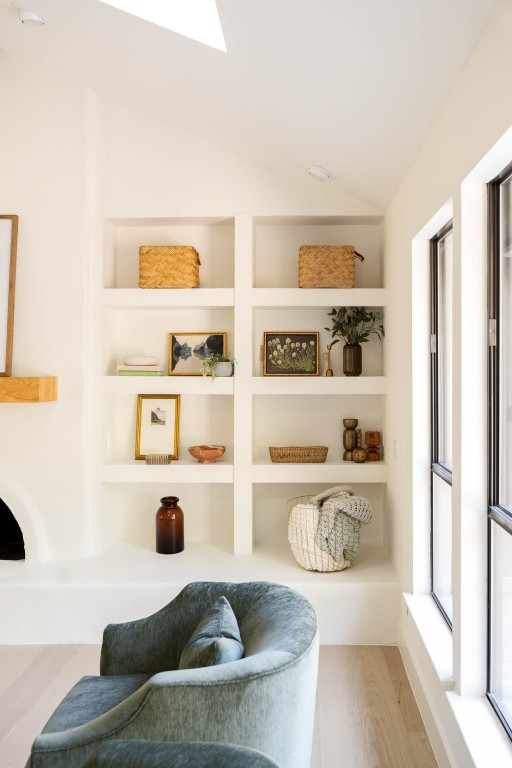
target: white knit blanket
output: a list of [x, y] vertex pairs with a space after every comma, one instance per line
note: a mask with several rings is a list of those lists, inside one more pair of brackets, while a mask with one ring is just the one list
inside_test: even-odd
[[[324, 551], [328, 552], [334, 560], [353, 560], [357, 554], [360, 542], [360, 531], [363, 524], [371, 523], [372, 517], [372, 511], [366, 498], [353, 495], [353, 491], [348, 485], [336, 490], [335, 494], [327, 497], [320, 508], [319, 519], [315, 540], [316, 545]], [[321, 504], [323, 499], [316, 497], [309, 502]], [[327, 492], [319, 496], [327, 496]]]

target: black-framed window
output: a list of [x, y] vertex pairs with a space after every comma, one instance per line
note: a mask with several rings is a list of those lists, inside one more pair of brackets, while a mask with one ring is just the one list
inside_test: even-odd
[[512, 321], [512, 165], [489, 184], [489, 448], [488, 452], [489, 474], [488, 535], [489, 568], [488, 583], [488, 697], [510, 737], [512, 738]]
[[431, 567], [431, 594], [451, 629], [453, 612], [452, 605], [452, 342], [453, 254], [453, 224], [450, 220], [431, 240], [431, 530], [430, 545]]

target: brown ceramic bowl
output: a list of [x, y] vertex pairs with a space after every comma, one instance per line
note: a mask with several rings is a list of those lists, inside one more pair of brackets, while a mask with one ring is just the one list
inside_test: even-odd
[[200, 463], [204, 463], [206, 464], [213, 463], [225, 453], [225, 446], [217, 445], [201, 445], [199, 446], [193, 446], [188, 448], [190, 454]]

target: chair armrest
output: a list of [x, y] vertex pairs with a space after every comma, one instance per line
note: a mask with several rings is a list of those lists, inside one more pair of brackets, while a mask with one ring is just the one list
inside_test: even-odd
[[124, 623], [106, 625], [103, 635], [100, 664], [100, 675], [117, 675], [143, 673], [154, 674], [161, 671], [177, 669], [182, 650], [197, 625], [197, 617], [189, 616], [181, 609], [180, 600], [176, 599], [155, 613], [147, 617]]
[[145, 704], [151, 689], [149, 680], [145, 684], [119, 704], [104, 714], [82, 725], [62, 731], [45, 732], [38, 736], [33, 743], [30, 759], [27, 768], [69, 768], [81, 766], [87, 757], [97, 749], [102, 742], [116, 738], [122, 738], [130, 724], [137, 719], [138, 713], [144, 710]]
[[145, 673], [153, 673], [172, 668], [172, 661], [175, 656], [171, 642], [172, 636], [163, 637], [164, 632], [157, 633], [146, 625], [146, 619], [136, 621], [107, 625], [103, 633], [100, 661], [100, 675], [119, 675]]

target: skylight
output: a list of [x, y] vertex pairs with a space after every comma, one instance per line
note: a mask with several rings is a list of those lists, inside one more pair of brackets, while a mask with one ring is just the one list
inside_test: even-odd
[[123, 11], [217, 49], [225, 52], [227, 51], [215, 0], [99, 0], [99, 1]]

